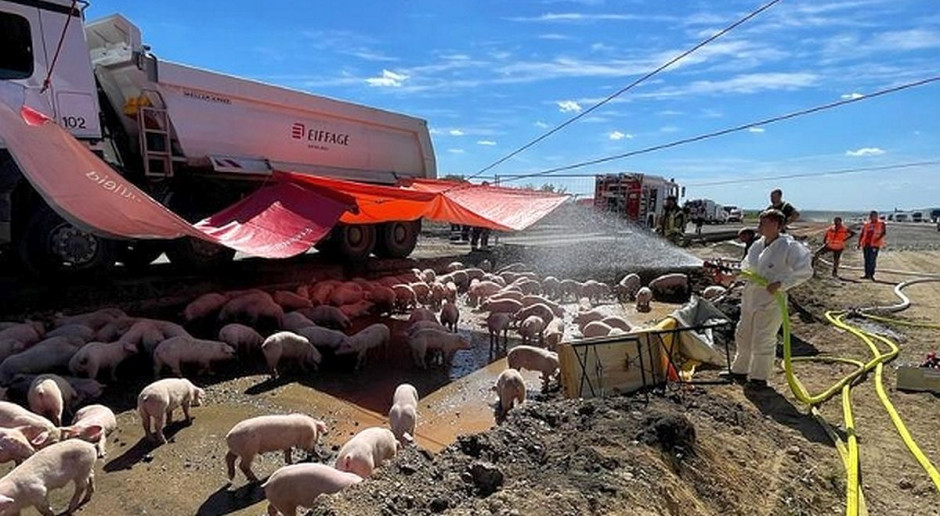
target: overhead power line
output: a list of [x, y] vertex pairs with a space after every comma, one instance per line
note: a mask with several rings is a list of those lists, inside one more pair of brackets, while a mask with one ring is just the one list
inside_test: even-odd
[[763, 126], [816, 113], [849, 104], [859, 102], [940, 81], [940, 75], [904, 84], [882, 90], [856, 98], [852, 98], [829, 103], [729, 128], [623, 153], [567, 165], [529, 174], [521, 174], [507, 181], [547, 175], [557, 172], [566, 171], [609, 162], [700, 141], [706, 140], [756, 127]]
[[772, 0], [764, 5], [687, 50], [676, 56], [665, 63], [583, 111], [487, 166], [467, 178], [472, 179], [501, 164], [540, 142], [564, 128], [630, 90], [693, 53], [770, 8], [782, 0]]
[[771, 181], [809, 177], [835, 176], [875, 171], [896, 170], [936, 165], [940, 165], [940, 160], [926, 161], [879, 166], [853, 168], [819, 172], [810, 172], [753, 178], [715, 181], [685, 184], [686, 187], [719, 186], [723, 185]]

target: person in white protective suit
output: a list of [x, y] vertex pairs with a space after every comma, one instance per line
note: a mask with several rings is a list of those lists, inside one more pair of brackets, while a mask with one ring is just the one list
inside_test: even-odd
[[773, 368], [778, 331], [782, 324], [782, 314], [773, 295], [780, 290], [785, 297], [787, 291], [803, 283], [813, 276], [812, 255], [807, 247], [781, 231], [786, 219], [780, 210], [771, 209], [761, 213], [758, 229], [761, 238], [754, 242], [742, 263], [742, 270], [749, 270], [768, 280], [769, 284], [765, 288], [749, 281], [745, 287], [742, 298], [740, 319], [735, 332], [736, 354], [730, 370], [720, 376], [739, 381], [747, 380], [748, 387], [766, 387], [768, 378]]

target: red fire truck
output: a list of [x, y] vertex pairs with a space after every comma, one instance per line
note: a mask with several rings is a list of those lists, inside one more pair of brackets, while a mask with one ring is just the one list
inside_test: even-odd
[[663, 212], [665, 199], [669, 196], [676, 196], [677, 200], [684, 195], [684, 190], [672, 179], [667, 179], [659, 176], [637, 173], [614, 173], [596, 175], [595, 182], [594, 205], [596, 209], [617, 214], [624, 218], [634, 221], [643, 226], [653, 228]]

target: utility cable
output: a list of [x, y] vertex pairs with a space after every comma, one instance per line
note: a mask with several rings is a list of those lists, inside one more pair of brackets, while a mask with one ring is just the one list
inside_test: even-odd
[[824, 111], [849, 104], [867, 100], [940, 81], [940, 75], [895, 86], [856, 98], [845, 99], [800, 110], [716, 131], [623, 153], [567, 165], [529, 174], [521, 174], [507, 180], [507, 182], [526, 178], [548, 175], [554, 173], [613, 161], [696, 142], [706, 140], [749, 129], [755, 127], [767, 125]]
[[765, 11], [782, 0], [772, 0], [764, 5], [687, 50], [678, 55], [624, 87], [571, 118], [562, 123], [466, 178], [468, 180], [472, 179], [501, 164], [531, 147], [592, 112], [642, 83], [722, 36]]

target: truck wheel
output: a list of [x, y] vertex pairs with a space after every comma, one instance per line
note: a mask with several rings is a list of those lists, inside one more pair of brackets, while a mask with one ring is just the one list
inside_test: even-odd
[[353, 224], [349, 225], [343, 224], [335, 227], [331, 236], [335, 243], [338, 254], [342, 257], [350, 260], [357, 261], [363, 260], [369, 256], [375, 247], [376, 239], [376, 229], [374, 225], [358, 224]]
[[404, 258], [411, 254], [417, 243], [421, 225], [421, 220], [415, 221], [393, 221], [380, 225], [378, 229], [378, 239], [376, 243], [375, 254], [380, 257], [385, 258]]
[[146, 270], [152, 262], [158, 258], [164, 251], [164, 242], [139, 240], [130, 243], [123, 247], [118, 251], [117, 260], [124, 265], [127, 270], [134, 272], [141, 272]]
[[63, 219], [49, 208], [42, 208], [33, 214], [26, 226], [19, 244], [19, 256], [26, 269], [38, 276], [72, 274], [93, 276], [106, 273], [114, 266], [118, 246], [118, 242], [83, 231]]
[[167, 256], [171, 263], [187, 270], [204, 270], [226, 264], [234, 258], [235, 250], [226, 247], [190, 237], [186, 237], [171, 241], [166, 249]]

